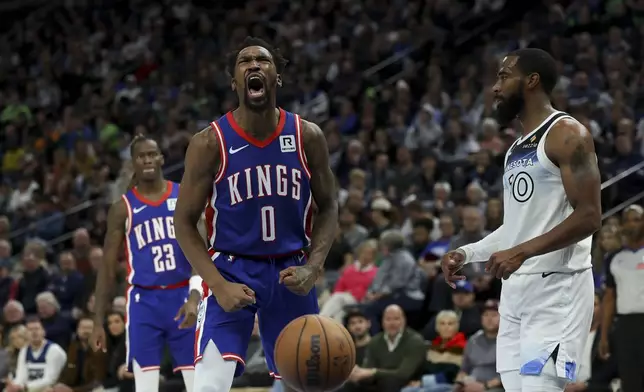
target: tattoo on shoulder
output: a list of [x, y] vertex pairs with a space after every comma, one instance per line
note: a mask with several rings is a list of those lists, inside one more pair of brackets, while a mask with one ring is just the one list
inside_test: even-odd
[[588, 152], [587, 152], [583, 142], [579, 142], [574, 149], [571, 155], [570, 162], [571, 168], [573, 172], [577, 172], [582, 171], [588, 168], [589, 166]]

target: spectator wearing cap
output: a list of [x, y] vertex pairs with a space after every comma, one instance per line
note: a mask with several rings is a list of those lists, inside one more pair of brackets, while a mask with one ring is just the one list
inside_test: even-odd
[[[470, 336], [477, 332], [481, 327], [481, 314], [480, 309], [476, 306], [475, 299], [474, 287], [472, 283], [465, 280], [456, 282], [456, 288], [452, 293], [452, 301], [453, 305], [452, 309], [460, 316], [460, 329], [466, 336]], [[435, 326], [436, 322], [434, 317], [426, 325], [423, 330], [423, 336], [431, 342], [436, 336]]]
[[382, 321], [383, 331], [372, 338], [368, 345], [363, 363], [355, 367], [349, 379], [350, 381], [359, 385], [359, 391], [388, 392], [397, 392], [411, 381], [414, 375], [418, 373], [423, 364], [426, 352], [422, 336], [407, 326], [405, 315], [402, 308], [397, 305], [390, 305], [384, 311]]
[[366, 312], [371, 318], [373, 335], [381, 330], [378, 322], [381, 318], [385, 308], [392, 304], [398, 304], [405, 312], [417, 312], [422, 305], [424, 298], [423, 284], [426, 279], [425, 275], [417, 264], [412, 254], [405, 247], [403, 234], [398, 230], [393, 229], [383, 232], [380, 238], [380, 247], [383, 260], [371, 285], [365, 297], [366, 307]]
[[75, 260], [71, 251], [65, 251], [59, 254], [59, 272], [51, 277], [51, 281], [49, 289], [56, 297], [60, 304], [62, 312], [66, 314], [79, 313], [83, 306], [83, 276], [76, 269]]
[[455, 311], [445, 310], [438, 313], [436, 317], [436, 331], [438, 335], [431, 343], [427, 352], [427, 356], [426, 361], [421, 371], [422, 376], [420, 380], [416, 380], [411, 382], [408, 387], [404, 388], [401, 392], [432, 392], [451, 391], [453, 382], [459, 372], [463, 358], [463, 354], [466, 344], [466, 338], [463, 333], [459, 332], [459, 318]]
[[484, 303], [481, 321], [482, 329], [470, 337], [465, 348], [461, 370], [456, 378], [456, 385], [455, 392], [476, 391], [486, 390], [487, 391], [502, 392], [503, 390], [500, 377], [496, 370], [496, 343], [499, 327], [500, 316], [498, 310], [498, 301], [494, 300], [489, 300]]
[[344, 324], [352, 336], [356, 349], [356, 363], [359, 364], [363, 363], [366, 355], [366, 350], [372, 338], [370, 331], [370, 319], [362, 312], [356, 308], [347, 313], [344, 320]]
[[[594, 303], [594, 309], [590, 332], [584, 345], [583, 355], [580, 360], [579, 367], [579, 372], [577, 376], [576, 382], [567, 384], [565, 392], [612, 392], [611, 383], [614, 379], [618, 378], [617, 363], [614, 356], [610, 356], [604, 360], [599, 354], [599, 343], [601, 335], [601, 301], [600, 294], [596, 292]], [[610, 333], [611, 342], [615, 336]]]
[[[607, 360], [612, 350], [615, 353], [623, 392], [644, 391], [644, 340], [641, 336], [644, 325], [644, 209], [638, 205], [632, 205], [623, 212], [622, 234], [625, 238], [624, 246], [606, 260], [606, 290], [603, 300], [603, 316], [600, 343], [600, 355]], [[615, 347], [610, 347], [610, 333], [615, 315], [617, 315]]]
[[378, 250], [378, 243], [374, 240], [369, 240], [362, 243], [357, 251], [358, 258], [353, 264], [346, 267], [342, 272], [336, 284], [333, 292], [320, 311], [320, 314], [334, 319], [339, 322], [343, 320], [345, 313], [344, 309], [348, 306], [357, 304], [363, 300], [377, 272], [377, 268], [375, 264], [376, 255]]
[[38, 315], [42, 324], [45, 329], [47, 339], [58, 344], [65, 349], [67, 348], [71, 338], [70, 333], [72, 326], [71, 319], [60, 312], [60, 305], [54, 294], [48, 290], [39, 294], [36, 299]]
[[392, 205], [390, 201], [383, 197], [376, 197], [371, 204], [371, 219], [373, 224], [373, 228], [369, 236], [372, 238], [379, 238], [382, 233], [394, 227], [394, 226], [391, 220]]

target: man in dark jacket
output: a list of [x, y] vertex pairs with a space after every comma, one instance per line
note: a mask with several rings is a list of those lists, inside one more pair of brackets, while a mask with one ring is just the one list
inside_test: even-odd
[[75, 337], [70, 343], [67, 349], [67, 363], [61, 374], [58, 384], [54, 386], [53, 392], [88, 392], [101, 385], [106, 375], [106, 356], [104, 352], [100, 351], [94, 352], [89, 345], [89, 341], [94, 325], [92, 318], [88, 317], [82, 317], [78, 323]]

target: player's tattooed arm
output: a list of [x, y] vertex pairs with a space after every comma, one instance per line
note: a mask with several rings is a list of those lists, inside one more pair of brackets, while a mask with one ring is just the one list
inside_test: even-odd
[[548, 232], [524, 244], [527, 251], [527, 256], [531, 257], [555, 251], [569, 246], [594, 234], [601, 226], [601, 182], [593, 138], [589, 131], [577, 121], [572, 119], [563, 119], [556, 124], [547, 136], [545, 149], [548, 156], [559, 168], [566, 196], [574, 210], [572, 214], [558, 225]]
[[210, 287], [219, 286], [224, 279], [212, 262], [203, 239], [197, 227], [203, 212], [215, 178], [216, 173], [221, 163], [218, 141], [215, 133], [208, 127], [194, 135], [189, 144], [185, 158], [185, 166], [174, 216], [177, 240], [183, 252], [193, 267]]
[[128, 215], [127, 207], [123, 199], [122, 197], [110, 207], [108, 212], [106, 233], [104, 241], [104, 261], [99, 267], [95, 290], [95, 319], [97, 323], [103, 324], [109, 301], [112, 296], [112, 288], [114, 285], [119, 258], [123, 249], [123, 243], [126, 232], [126, 227]]
[[322, 268], [335, 237], [338, 219], [338, 204], [335, 178], [329, 164], [328, 149], [326, 139], [322, 131], [316, 124], [302, 120], [302, 130], [304, 149], [311, 176], [310, 183], [313, 198], [317, 206], [317, 213], [314, 218], [311, 239], [311, 251], [309, 257], [309, 263], [318, 268]]

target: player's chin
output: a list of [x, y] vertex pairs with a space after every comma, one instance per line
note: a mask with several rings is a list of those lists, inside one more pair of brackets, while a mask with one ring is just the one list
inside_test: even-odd
[[264, 93], [260, 95], [252, 95], [247, 92], [245, 96], [245, 100], [246, 106], [252, 110], [263, 110], [268, 108], [269, 104], [268, 95]]

